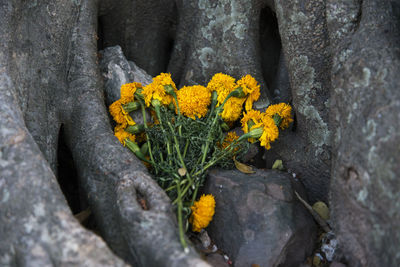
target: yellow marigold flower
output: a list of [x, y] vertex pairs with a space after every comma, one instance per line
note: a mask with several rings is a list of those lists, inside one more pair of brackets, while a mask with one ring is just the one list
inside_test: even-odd
[[[223, 149], [224, 149], [229, 146], [232, 142], [238, 139], [240, 137], [235, 133], [237, 132], [231, 131], [233, 132], [228, 132], [224, 139], [222, 144], [219, 146]], [[237, 147], [236, 146], [235, 151], [239, 148]]]
[[223, 111], [221, 114], [221, 116], [225, 122], [229, 123], [238, 120], [241, 115], [242, 111], [243, 104], [245, 100], [244, 98], [230, 97], [224, 105], [223, 107]]
[[168, 106], [171, 102], [172, 104], [174, 99], [172, 95], [166, 93], [164, 86], [167, 85], [173, 86], [172, 87], [175, 92], [177, 91], [175, 83], [172, 81], [171, 74], [167, 73], [161, 73], [161, 74], [153, 78], [153, 82], [143, 88], [143, 94], [145, 98], [145, 102], [147, 106], [150, 106], [152, 100], [155, 99], [159, 100], [162, 104]]
[[262, 125], [262, 115], [260, 111], [254, 110], [250, 110], [246, 112], [243, 112], [243, 117], [241, 120], [242, 130], [243, 128], [244, 133], [248, 133], [252, 128], [256, 128]]
[[121, 111], [124, 117], [125, 121], [128, 125], [134, 125], [136, 124], [131, 117], [128, 112], [125, 111], [121, 105]]
[[[250, 110], [248, 111], [243, 113], [243, 117], [241, 120], [242, 130], [243, 128], [244, 133], [248, 133], [250, 131], [255, 128], [261, 127], [263, 126], [262, 119], [262, 115], [260, 111], [254, 110]], [[253, 138], [248, 138], [249, 142], [254, 143], [256, 140]]]
[[126, 120], [124, 115], [122, 111], [122, 105], [120, 100], [117, 100], [109, 106], [109, 111], [115, 121], [119, 124], [126, 124]]
[[278, 104], [270, 105], [266, 110], [265, 114], [271, 117], [273, 117], [276, 113], [280, 118], [281, 119], [280, 128], [283, 129], [288, 128], [290, 123], [293, 122], [293, 119], [291, 115], [291, 110], [292, 110], [291, 106], [285, 103], [280, 103]]
[[123, 145], [125, 146], [125, 139], [128, 139], [134, 142], [135, 142], [135, 135], [129, 133], [124, 130], [125, 128], [125, 126], [121, 124], [118, 124], [114, 129], [114, 134]]
[[116, 101], [110, 105], [109, 109], [110, 113], [115, 121], [119, 124], [124, 125], [125, 128], [127, 124], [131, 125], [135, 125], [136, 124], [130, 116], [129, 113], [124, 110], [122, 106], [121, 100], [118, 100]]
[[185, 86], [179, 90], [178, 89], [177, 96], [178, 102], [180, 110], [182, 114], [193, 119], [204, 117], [208, 111], [208, 107], [211, 102], [211, 93], [206, 87], [199, 85], [192, 86]]
[[247, 95], [245, 105], [245, 110], [247, 111], [252, 109], [253, 102], [257, 101], [259, 99], [260, 95], [260, 86], [256, 80], [250, 75], [247, 75], [243, 77], [238, 81], [237, 82], [237, 87], [241, 87], [244, 93]]
[[279, 131], [277, 126], [276, 126], [274, 121], [270, 116], [264, 115], [262, 118], [263, 128], [263, 132], [260, 138], [259, 139], [261, 143], [260, 144], [260, 145], [265, 147], [268, 151], [271, 148], [270, 143], [274, 141], [278, 138], [279, 134]]
[[210, 194], [209, 195], [205, 195], [203, 194], [198, 201], [197, 200], [191, 208], [192, 212], [192, 213], [189, 219], [189, 221], [192, 225], [192, 230], [196, 232], [200, 232], [201, 230], [202, 229], [207, 227], [211, 221], [213, 216], [215, 212], [215, 201], [214, 197]]
[[209, 83], [208, 82], [207, 89], [211, 91], [209, 92], [216, 91], [218, 95], [217, 101], [218, 99], [218, 104], [222, 104], [225, 99], [228, 95], [230, 93], [235, 89], [235, 79], [232, 77], [228, 75], [221, 73], [216, 73], [212, 78]]
[[137, 88], [141, 88], [142, 87], [141, 83], [138, 83], [135, 82], [131, 83], [123, 84], [120, 89], [120, 93], [121, 97], [120, 100], [122, 104], [125, 104], [129, 102], [133, 102], [134, 100], [134, 93], [135, 93]]

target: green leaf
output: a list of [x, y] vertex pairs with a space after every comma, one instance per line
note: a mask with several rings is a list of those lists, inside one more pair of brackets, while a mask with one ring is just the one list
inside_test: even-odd
[[275, 160], [275, 162], [273, 164], [272, 169], [273, 169], [282, 170], [280, 171], [284, 170], [284, 168], [282, 160]]

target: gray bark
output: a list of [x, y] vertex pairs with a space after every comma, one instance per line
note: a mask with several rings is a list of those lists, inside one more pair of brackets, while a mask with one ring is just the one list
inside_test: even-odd
[[398, 178], [400, 171], [400, 130], [400, 80], [398, 74], [400, 67], [400, 4], [395, 1], [328, 1], [328, 23], [333, 54], [332, 77], [332, 126], [334, 130], [333, 147], [334, 146], [331, 186], [331, 204], [334, 225], [341, 243], [345, 249], [345, 256], [350, 266], [398, 266], [400, 262], [400, 254], [398, 250], [400, 243], [400, 228], [397, 222], [400, 218], [400, 182]]
[[[84, 265], [97, 266], [123, 265], [122, 261], [111, 252], [102, 240], [82, 228], [73, 217], [55, 180], [58, 136], [62, 124], [65, 131], [65, 141], [72, 153], [82, 186], [103, 238], [113, 251], [129, 263], [136, 263], [146, 266], [168, 265], [173, 266], [208, 266], [192, 251], [188, 254], [184, 254], [178, 239], [176, 223], [168, 198], [147, 173], [144, 167], [132, 154], [120, 145], [113, 135], [103, 98], [102, 85], [97, 64], [96, 30], [97, 26], [97, 1], [84, 1], [71, 2], [59, 1], [10, 1], [1, 5], [1, 42], [0, 56], [1, 80], [0, 84], [1, 114], [0, 140], [1, 146], [1, 233], [2, 239], [0, 244], [1, 260], [5, 265]], [[136, 200], [137, 193], [146, 199], [149, 209], [144, 211]]]
[[[176, 232], [176, 223], [167, 197], [151, 178], [140, 162], [118, 142], [113, 135], [103, 96], [103, 86], [98, 66], [97, 49], [119, 44], [128, 58], [152, 75], [165, 71], [171, 72], [177, 84], [207, 83], [213, 73], [224, 72], [238, 78], [245, 74], [252, 74], [262, 84], [263, 97], [258, 105], [259, 109], [274, 101], [290, 101], [294, 108], [295, 123], [265, 155], [268, 164], [279, 158], [304, 184], [311, 201], [327, 199], [330, 183], [333, 224], [350, 264], [364, 266], [399, 264], [400, 229], [393, 223], [399, 220], [399, 182], [395, 178], [399, 171], [399, 79], [396, 72], [399, 68], [399, 4], [395, 1], [360, 0], [342, 1], [320, 0], [185, 1], [105, 0], [98, 4], [95, 0], [56, 1], [42, 0], [35, 1], [1, 0], [0, 5], [0, 157], [0, 265], [125, 265], [109, 249], [102, 240], [85, 230], [75, 221], [56, 182], [57, 168], [57, 150], [61, 128], [78, 172], [79, 182], [104, 239], [112, 250], [126, 261], [147, 266], [164, 265], [182, 266], [204, 264], [192, 250], [189, 255], [182, 254]], [[144, 197], [150, 206], [150, 210], [142, 210], [136, 200], [137, 196]]]

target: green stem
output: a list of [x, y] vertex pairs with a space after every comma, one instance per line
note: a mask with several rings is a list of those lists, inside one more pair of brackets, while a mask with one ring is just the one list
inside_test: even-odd
[[180, 184], [178, 180], [177, 184], [177, 188], [178, 198], [177, 197], [178, 203], [178, 219], [179, 233], [180, 241], [185, 250], [186, 250], [187, 246], [186, 242], [183, 228], [182, 211], [182, 204]]
[[199, 182], [197, 182], [195, 187], [195, 191], [194, 191], [190, 206], [190, 207], [193, 206], [194, 202], [196, 199], [198, 191], [199, 186]]
[[[206, 158], [208, 151], [210, 142], [209, 140], [211, 136], [212, 130], [214, 128], [219, 116], [219, 113], [222, 112], [224, 104], [225, 104], [230, 97], [238, 95], [236, 91], [236, 90], [228, 94], [228, 95], [220, 106], [217, 108], [216, 109], [215, 115], [211, 125], [209, 133], [208, 134], [206, 144], [203, 150], [202, 160], [201, 161], [201, 165], [203, 165], [206, 159]], [[211, 112], [210, 114], [212, 114]]]
[[277, 114], [274, 114], [272, 117], [276, 126], [279, 127], [283, 119]]
[[217, 99], [218, 95], [216, 91], [213, 91], [212, 94], [212, 99], [209, 115], [207, 119], [207, 123], [208, 122], [214, 112], [216, 106], [218, 102]]
[[175, 144], [175, 149], [177, 153], [179, 161], [180, 161], [181, 165], [186, 171], [186, 176], [191, 184], [192, 182], [192, 180], [188, 170], [187, 169], [184, 161], [180, 151], [179, 143], [175, 135], [174, 136], [174, 131], [172, 126], [170, 122], [167, 123], [170, 129], [173, 136], [173, 137]]
[[177, 96], [174, 89], [171, 85], [164, 85], [164, 89], [167, 93], [168, 94], [172, 95], [176, 103], [177, 110], [178, 114], [178, 118], [182, 117], [181, 116], [181, 114], [177, 98]]
[[131, 141], [127, 138], [124, 140], [127, 147], [141, 160], [146, 162], [151, 163], [151, 162], [147, 160], [143, 154], [141, 152], [140, 148], [135, 142]]
[[[176, 188], [176, 185], [173, 185], [171, 186], [164, 190], [167, 192]], [[181, 186], [185, 184], [187, 181], [188, 180], [182, 180], [180, 183]]]
[[[219, 116], [219, 113], [222, 112], [224, 104], [225, 104], [228, 99], [236, 94], [236, 91], [232, 91], [232, 92], [228, 94], [223, 103], [217, 108], [216, 109], [215, 115], [211, 125], [210, 130], [207, 136], [207, 140], [204, 148], [203, 151], [201, 162], [201, 165], [203, 165], [206, 159], [209, 147], [210, 142], [209, 140], [211, 136], [212, 130], [214, 128]], [[214, 92], [213, 93], [213, 101], [216, 105], [216, 100]], [[215, 106], [213, 103], [212, 107], [212, 111], [214, 110], [214, 106]], [[212, 115], [212, 113], [209, 114]]]
[[161, 163], [162, 162], [164, 162], [163, 155], [161, 151], [159, 153]]
[[148, 146], [148, 150], [151, 163], [155, 170], [156, 174], [158, 173], [158, 169], [156, 166], [153, 156], [152, 152], [150, 139], [147, 132], [148, 128], [146, 116], [145, 107], [143, 102], [142, 99], [138, 98], [140, 103], [142, 112], [144, 127], [146, 131], [146, 137]]
[[173, 94], [172, 94], [176, 103], [176, 105], [178, 113], [178, 118], [182, 117], [181, 116], [181, 114], [178, 102], [176, 93], [174, 91]]
[[160, 123], [160, 126], [164, 136], [166, 140], [167, 150], [168, 155], [167, 156], [169, 164], [172, 164], [171, 157], [172, 155], [171, 146], [169, 138], [167, 138], [167, 135], [163, 125], [163, 121], [161, 117], [160, 106], [161, 105], [154, 105], [155, 113], [156, 111], [156, 116], [157, 116]]
[[[203, 165], [206, 159], [207, 154], [208, 152], [210, 141], [212, 130], [214, 128], [217, 121], [218, 120], [219, 112], [218, 113], [217, 111], [216, 115], [214, 118], [210, 128], [210, 130], [207, 136], [207, 138], [205, 146], [203, 150], [202, 160], [201, 161], [201, 165]], [[219, 107], [218, 106], [217, 110], [218, 111]]]
[[186, 155], [189, 145], [189, 139], [187, 139], [186, 142], [184, 150], [183, 157], [184, 159], [186, 156]]
[[135, 101], [133, 102], [129, 102], [126, 104], [122, 105], [123, 109], [127, 112], [129, 113], [136, 110], [140, 108], [140, 103]]
[[209, 168], [211, 167], [224, 157], [234, 149], [234, 146], [232, 145], [236, 145], [238, 142], [243, 140], [243, 139], [241, 140], [237, 139], [239, 140], [234, 140], [231, 144], [224, 149], [220, 156], [216, 157], [208, 162], [202, 169], [192, 174], [192, 177], [195, 177], [202, 174], [203, 173]]
[[181, 196], [179, 196], [171, 203], [174, 205], [178, 203], [176, 202], [178, 202], [180, 198], [184, 198], [187, 192], [193, 184], [193, 182], [190, 182], [182, 191], [180, 195]]

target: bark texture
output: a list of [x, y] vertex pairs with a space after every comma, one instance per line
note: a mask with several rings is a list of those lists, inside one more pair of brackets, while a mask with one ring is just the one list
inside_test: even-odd
[[[189, 1], [107, 0], [38, 0], [32, 1], [0, 0], [0, 211], [0, 265], [54, 265], [123, 266], [125, 262], [146, 266], [206, 266], [194, 251], [183, 254], [176, 234], [177, 230], [170, 202], [137, 159], [114, 138], [105, 103], [102, 81], [98, 65], [98, 50], [119, 44], [127, 57], [153, 76], [164, 71], [171, 72], [177, 84], [206, 84], [214, 73], [223, 72], [238, 78], [250, 73], [262, 84], [262, 98], [256, 105], [261, 109], [271, 102], [286, 101], [294, 105], [295, 123], [265, 155], [268, 167], [275, 159], [282, 159], [286, 166], [304, 183], [311, 202], [327, 199], [330, 183], [331, 189], [330, 200], [334, 225], [348, 264], [356, 266], [399, 266], [400, 230], [396, 223], [400, 218], [399, 152], [400, 105], [398, 68], [399, 64], [400, 5], [397, 1], [359, 0], [289, 0], [233, 0], [193, 0]], [[90, 207], [104, 241], [80, 226], [73, 217], [57, 183], [57, 151], [59, 142], [65, 143], [72, 155], [85, 201]], [[145, 197], [150, 210], [143, 210], [135, 199]]]
[[331, 205], [334, 225], [339, 239], [345, 250], [345, 256], [350, 266], [398, 266], [400, 262], [400, 254], [398, 250], [400, 243], [400, 228], [398, 222], [400, 218], [400, 181], [398, 177], [400, 170], [400, 133], [400, 80], [398, 74], [400, 67], [400, 7], [397, 1], [370, 1], [328, 1], [328, 23], [333, 52], [332, 79], [333, 88], [331, 110], [334, 148], [331, 187]]
[[[112, 130], [105, 106], [98, 66], [96, 33], [97, 25], [97, 1], [14, 1], [2, 2], [0, 11], [1, 29], [0, 36], [2, 40], [0, 52], [1, 79], [0, 83], [1, 117], [0, 138], [1, 142], [1, 211], [1, 262], [7, 265], [37, 266], [70, 264], [97, 266], [121, 265], [125, 264], [111, 252], [102, 240], [81, 227], [73, 217], [56, 182], [57, 162], [57, 145], [60, 128], [63, 124], [65, 140], [72, 154], [81, 184], [102, 236], [112, 250], [129, 263], [145, 266], [209, 266], [192, 251], [188, 254], [184, 253], [179, 242], [174, 214], [168, 198], [147, 173], [144, 167], [131, 153], [121, 146], [113, 135]], [[137, 200], [138, 194], [147, 201], [149, 209], [143, 210]]]

